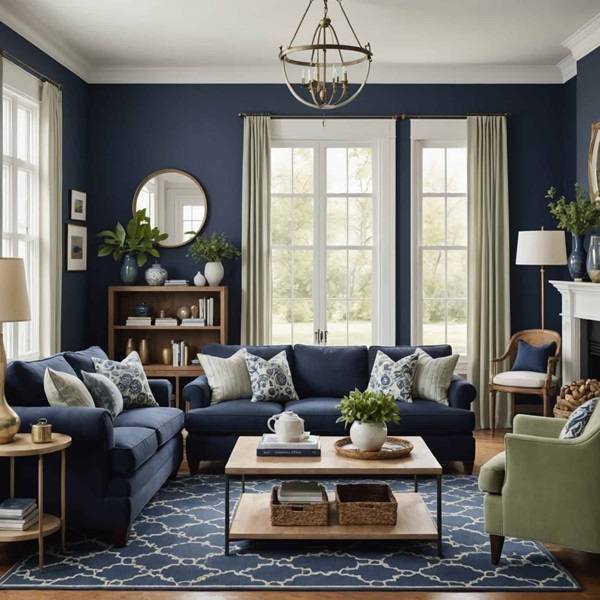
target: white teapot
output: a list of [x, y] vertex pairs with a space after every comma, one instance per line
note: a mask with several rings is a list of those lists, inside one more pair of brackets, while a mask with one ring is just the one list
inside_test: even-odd
[[267, 423], [269, 429], [276, 434], [278, 439], [283, 442], [288, 443], [302, 441], [308, 438], [304, 431], [304, 420], [292, 411], [285, 411], [270, 418]]

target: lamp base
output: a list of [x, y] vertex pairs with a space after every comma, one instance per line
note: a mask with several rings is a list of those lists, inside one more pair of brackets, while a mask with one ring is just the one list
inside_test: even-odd
[[21, 421], [19, 417], [16, 413], [8, 404], [4, 396], [4, 387], [7, 361], [4, 346], [2, 333], [0, 333], [0, 444], [7, 444], [11, 442], [19, 430]]

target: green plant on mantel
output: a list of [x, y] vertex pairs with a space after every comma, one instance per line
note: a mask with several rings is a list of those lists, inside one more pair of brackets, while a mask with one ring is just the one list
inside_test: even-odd
[[393, 395], [378, 391], [362, 391], [356, 389], [347, 396], [344, 396], [337, 408], [341, 411], [341, 415], [336, 422], [343, 422], [347, 425], [351, 424], [355, 421], [361, 423], [387, 423], [389, 422], [398, 423], [400, 419], [398, 406]]
[[191, 258], [196, 262], [203, 260], [210, 262], [220, 262], [225, 259], [232, 259], [241, 256], [241, 253], [237, 247], [228, 241], [224, 233], [218, 234], [214, 232], [210, 237], [203, 235], [196, 237], [194, 241], [189, 248], [187, 256]]
[[114, 231], [106, 230], [96, 234], [104, 240], [98, 251], [98, 256], [102, 257], [112, 255], [115, 261], [121, 260], [125, 254], [132, 254], [136, 256], [138, 266], [142, 267], [147, 261], [148, 254], [156, 258], [160, 256], [157, 247], [160, 242], [168, 239], [168, 234], [162, 232], [156, 227], [152, 228], [149, 219], [146, 215], [146, 208], [136, 212], [125, 228], [118, 221]]
[[578, 184], [575, 184], [575, 200], [567, 203], [564, 194], [555, 203], [556, 189], [552, 186], [548, 191], [545, 197], [552, 200], [548, 205], [551, 214], [557, 219], [559, 228], [574, 234], [585, 234], [595, 230], [600, 227], [600, 203], [596, 202], [591, 202], [589, 196], [584, 192]]

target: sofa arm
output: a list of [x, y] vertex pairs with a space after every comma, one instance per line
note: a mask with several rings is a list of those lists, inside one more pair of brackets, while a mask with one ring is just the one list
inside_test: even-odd
[[474, 385], [455, 374], [452, 379], [448, 392], [448, 397], [449, 407], [469, 410], [472, 402], [476, 399], [477, 393], [476, 389]]
[[157, 403], [161, 406], [168, 407], [172, 407], [172, 385], [170, 381], [166, 379], [149, 379], [148, 381], [153, 395]]
[[185, 402], [189, 403], [189, 410], [209, 407], [211, 400], [211, 391], [206, 376], [200, 376], [193, 381], [186, 385], [182, 393], [182, 396]]

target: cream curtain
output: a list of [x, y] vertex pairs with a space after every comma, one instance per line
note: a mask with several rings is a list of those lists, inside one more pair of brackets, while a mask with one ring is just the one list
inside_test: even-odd
[[253, 116], [244, 118], [243, 183], [242, 214], [242, 297], [241, 344], [258, 345], [269, 344], [271, 340], [271, 272], [270, 239], [270, 166], [271, 138], [271, 119], [266, 116]]
[[[469, 358], [468, 379], [477, 387], [478, 399], [475, 408], [478, 426], [485, 429], [490, 426], [488, 382], [490, 359], [502, 355], [510, 336], [510, 282], [508, 173], [507, 160], [507, 125], [505, 117], [485, 116], [468, 117], [469, 220], [469, 233], [468, 354]], [[504, 395], [499, 395], [497, 406], [497, 427], [509, 427], [511, 422], [511, 407]]]
[[62, 284], [62, 92], [54, 85], [44, 81], [42, 89], [42, 95], [40, 115], [40, 249], [40, 288], [41, 292], [40, 305], [41, 312], [40, 351], [42, 356], [47, 356], [61, 351], [61, 308]]

